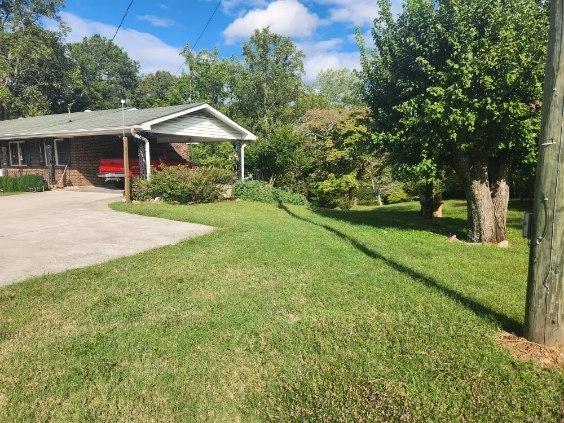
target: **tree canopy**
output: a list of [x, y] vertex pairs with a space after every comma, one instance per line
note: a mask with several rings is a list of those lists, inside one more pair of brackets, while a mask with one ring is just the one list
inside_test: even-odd
[[363, 104], [363, 100], [361, 94], [361, 84], [356, 71], [344, 67], [339, 69], [329, 69], [321, 71], [318, 75], [314, 83], [314, 87], [325, 100], [330, 104], [337, 106], [358, 106]]
[[414, 0], [406, 2], [403, 13], [395, 20], [389, 0], [380, 0], [380, 18], [376, 20], [373, 32], [375, 49], [361, 47], [363, 71], [363, 91], [375, 119], [375, 127], [382, 142], [398, 163], [431, 179], [441, 166], [447, 166], [455, 171], [465, 188], [469, 205], [469, 238], [474, 241], [496, 242], [505, 239], [506, 212], [509, 195], [508, 178], [512, 167], [524, 161], [534, 160], [536, 138], [538, 134], [547, 32], [547, 15], [545, 5], [537, 0], [517, 0], [510, 2], [499, 0]]
[[97, 109], [109, 109], [118, 107], [121, 99], [132, 99], [139, 76], [139, 64], [129, 57], [127, 53], [110, 40], [98, 35], [85, 38], [80, 42], [69, 45], [70, 57], [75, 68], [72, 73], [77, 94], [75, 102], [72, 106], [72, 110]]
[[303, 61], [304, 53], [297, 48], [290, 38], [272, 32], [268, 27], [262, 30], [257, 30], [243, 45], [243, 67], [235, 85], [236, 100], [236, 109], [246, 125], [260, 134], [268, 134], [276, 121], [290, 120], [295, 117], [295, 110], [292, 106], [300, 95], [302, 84], [302, 77], [304, 70]]

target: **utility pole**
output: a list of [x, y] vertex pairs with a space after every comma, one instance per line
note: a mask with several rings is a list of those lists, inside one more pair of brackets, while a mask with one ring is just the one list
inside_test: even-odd
[[525, 322], [525, 337], [530, 341], [550, 346], [557, 345], [564, 345], [564, 291], [563, 287], [564, 271], [564, 139], [564, 0], [552, 0], [548, 54], [546, 69], [542, 125], [536, 181], [527, 294]]
[[126, 203], [131, 203], [130, 171], [129, 154], [128, 138], [125, 134], [125, 105], [126, 101], [123, 99], [121, 100], [122, 114], [122, 131], [123, 151], [124, 173], [124, 196]]

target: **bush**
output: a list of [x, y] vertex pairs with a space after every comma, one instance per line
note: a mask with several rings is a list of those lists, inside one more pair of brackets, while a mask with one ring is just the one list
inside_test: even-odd
[[307, 199], [301, 194], [280, 188], [275, 188], [264, 182], [251, 180], [249, 181], [238, 181], [234, 187], [234, 196], [241, 199], [266, 203], [276, 203], [280, 202], [289, 204], [300, 205], [307, 205], [308, 203]]
[[388, 189], [384, 192], [382, 194], [385, 204], [394, 204], [409, 201], [410, 197], [409, 196], [404, 189], [402, 183], [395, 183]]
[[371, 182], [364, 181], [360, 183], [359, 189], [357, 193], [357, 205], [368, 206], [381, 205], [378, 196], [374, 191], [374, 187]]
[[16, 177], [6, 176], [0, 177], [0, 192], [27, 192], [42, 191], [46, 190], [48, 186], [46, 182], [42, 176], [37, 174], [27, 174], [29, 175], [14, 176]]
[[207, 168], [203, 167], [193, 168], [186, 166], [170, 166], [154, 172], [150, 180], [144, 180], [138, 179], [134, 180], [132, 192], [132, 198], [141, 201], [145, 201], [154, 198], [160, 198], [165, 201], [183, 204], [198, 203], [206, 203], [216, 201], [223, 197], [223, 189], [222, 185], [233, 183], [233, 176], [231, 172], [226, 170], [215, 168]]
[[344, 210], [349, 210], [354, 204], [360, 185], [354, 173], [355, 172], [338, 177], [333, 174], [329, 174], [329, 177], [323, 181], [319, 183], [316, 195], [318, 204], [321, 206], [334, 208], [339, 207]]

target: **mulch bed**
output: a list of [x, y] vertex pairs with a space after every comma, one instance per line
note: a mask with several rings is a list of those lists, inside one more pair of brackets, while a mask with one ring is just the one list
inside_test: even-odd
[[503, 331], [498, 334], [497, 340], [499, 344], [508, 350], [511, 354], [514, 357], [521, 360], [533, 361], [544, 367], [556, 367], [564, 370], [564, 350], [557, 346], [553, 347], [549, 347], [529, 341], [512, 333]]

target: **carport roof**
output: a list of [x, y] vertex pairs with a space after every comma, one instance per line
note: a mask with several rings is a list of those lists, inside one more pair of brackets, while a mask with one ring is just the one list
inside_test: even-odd
[[128, 134], [131, 129], [150, 131], [152, 124], [161, 123], [196, 111], [205, 110], [242, 134], [241, 139], [253, 140], [257, 137], [231, 120], [221, 113], [205, 103], [197, 103], [145, 109], [126, 108], [124, 113], [119, 109], [115, 109], [95, 111], [88, 111], [31, 117], [0, 121], [0, 140], [60, 137], [69, 137], [94, 135], [119, 134], [125, 129]]

